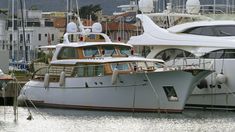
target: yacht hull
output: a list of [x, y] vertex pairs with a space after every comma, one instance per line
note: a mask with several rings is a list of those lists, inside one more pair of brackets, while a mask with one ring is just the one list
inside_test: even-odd
[[[234, 109], [235, 107], [235, 75], [233, 71], [235, 63], [234, 59], [201, 59], [202, 62], [206, 62], [206, 65], [203, 66], [206, 68], [211, 67], [209, 68], [215, 71], [207, 77], [206, 78], [206, 87], [199, 88], [196, 86], [186, 103], [186, 105], [191, 106], [195, 106], [200, 108], [211, 107], [209, 108]], [[218, 83], [216, 80], [217, 75], [221, 73], [222, 71], [222, 73], [226, 79], [227, 80], [223, 83]], [[188, 64], [196, 64], [198, 63], [198, 59], [189, 59], [187, 60]], [[184, 63], [178, 60], [177, 60], [177, 64], [181, 64]], [[172, 65], [172, 62], [168, 62], [169, 65]]]
[[48, 87], [44, 87], [44, 82], [40, 81], [32, 80], [27, 83], [21, 91], [21, 93], [18, 99], [21, 100], [29, 100], [39, 105], [54, 107], [65, 108], [71, 108], [105, 110], [115, 110], [132, 111], [173, 112], [180, 112], [184, 109], [185, 103], [188, 97], [191, 93], [197, 83], [206, 76], [211, 73], [211, 71], [205, 70], [201, 70], [193, 69], [195, 70], [177, 71], [167, 71], [161, 72], [143, 73], [121, 74], [118, 75], [116, 84], [112, 84], [112, 76], [92, 77], [88, 77], [66, 78], [64, 86], [59, 86], [59, 82], [50, 82]]

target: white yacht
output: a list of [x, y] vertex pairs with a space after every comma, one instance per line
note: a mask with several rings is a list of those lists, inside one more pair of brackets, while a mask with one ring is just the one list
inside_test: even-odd
[[130, 111], [181, 112], [184, 108], [185, 102], [197, 83], [211, 73], [211, 70], [207, 70], [194, 67], [183, 66], [176, 68], [167, 67], [164, 65], [164, 61], [157, 59], [149, 59], [133, 56], [132, 46], [128, 44], [111, 42], [107, 35], [100, 33], [88, 33], [88, 29], [81, 33], [66, 33], [64, 36], [64, 43], [55, 46], [56, 49], [49, 67], [42, 68], [35, 72], [31, 80], [25, 84], [18, 99], [21, 100], [28, 100], [33, 102], [37, 105], [65, 108], [95, 109], [102, 110], [119, 110]]
[[146, 15], [136, 15], [141, 20], [144, 31], [143, 35], [135, 36], [131, 37], [128, 43], [137, 46], [137, 51], [148, 54], [147, 58], [154, 58], [161, 59], [165, 60], [168, 65], [184, 65], [186, 64], [200, 67], [205, 66], [216, 71], [205, 80], [201, 81], [188, 100], [186, 104], [197, 106], [216, 106], [226, 108], [235, 106], [235, 98], [234, 94], [235, 90], [235, 77], [233, 71], [233, 67], [235, 64], [235, 49], [234, 40], [215, 37], [196, 35], [176, 33], [173, 33], [159, 27]]

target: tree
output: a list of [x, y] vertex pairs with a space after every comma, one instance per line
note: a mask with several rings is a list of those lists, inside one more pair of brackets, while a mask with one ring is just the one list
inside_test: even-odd
[[8, 11], [6, 10], [1, 10], [0, 8], [0, 14], [8, 15], [7, 14]]
[[32, 5], [30, 8], [30, 10], [38, 10], [38, 9], [37, 5]]
[[79, 11], [80, 17], [84, 19], [89, 18], [90, 18], [91, 15], [91, 19], [94, 21], [97, 21], [97, 17], [98, 18], [96, 14], [97, 12], [102, 10], [102, 9], [99, 4], [97, 5], [90, 4], [90, 5], [85, 6], [81, 7]]

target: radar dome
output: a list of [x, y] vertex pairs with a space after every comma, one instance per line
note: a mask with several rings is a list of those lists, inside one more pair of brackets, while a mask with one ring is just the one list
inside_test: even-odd
[[92, 26], [92, 32], [97, 33], [101, 33], [102, 31], [102, 25], [99, 23], [94, 23]]
[[139, 0], [139, 8], [141, 12], [146, 13], [151, 13], [153, 10], [154, 9], [153, 0]]
[[4, 75], [4, 74], [0, 68], [0, 76]]
[[186, 5], [186, 9], [187, 13], [194, 14], [195, 14], [199, 13], [200, 9], [200, 1], [198, 0], [187, 0]]
[[77, 32], [78, 29], [76, 23], [72, 22], [68, 23], [68, 24], [66, 28], [67, 32], [69, 33], [73, 33]]

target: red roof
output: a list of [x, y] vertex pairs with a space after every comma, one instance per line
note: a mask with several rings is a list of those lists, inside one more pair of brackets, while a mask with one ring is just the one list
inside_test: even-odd
[[[135, 26], [131, 24], [124, 23], [124, 26], [123, 23], [117, 22], [108, 22], [107, 25], [107, 30], [113, 31], [122, 30], [126, 30], [124, 31], [129, 30], [136, 30], [136, 26]], [[106, 30], [106, 23], [102, 23], [102, 26], [103, 30]]]

